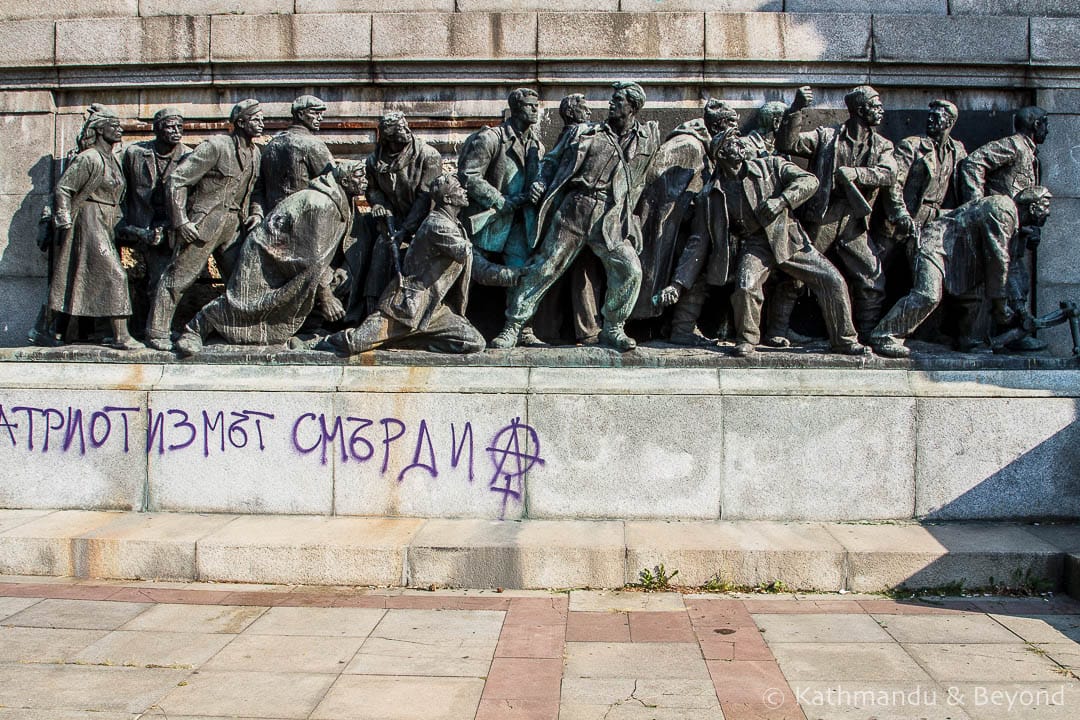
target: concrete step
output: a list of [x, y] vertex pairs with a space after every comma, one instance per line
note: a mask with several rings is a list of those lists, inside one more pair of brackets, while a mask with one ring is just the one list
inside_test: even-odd
[[307, 516], [258, 516], [80, 511], [0, 510], [0, 574], [122, 579], [295, 584], [491, 588], [613, 588], [637, 581], [641, 570], [663, 564], [678, 585], [741, 587], [780, 582], [792, 590], [875, 592], [904, 587], [912, 589], [1001, 586], [1021, 586], [1035, 590], [1080, 589], [1080, 524], [992, 523], [880, 524], [746, 522], [576, 521], [383, 518]]

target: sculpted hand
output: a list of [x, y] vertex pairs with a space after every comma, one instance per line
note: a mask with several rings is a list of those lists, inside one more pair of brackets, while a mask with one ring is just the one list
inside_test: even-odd
[[546, 185], [541, 181], [535, 181], [529, 189], [529, 198], [534, 203], [539, 203], [543, 197], [546, 190]]
[[813, 92], [810, 86], [802, 86], [797, 89], [793, 102], [790, 107], [792, 111], [796, 111], [801, 110], [813, 104], [814, 101]]
[[770, 224], [783, 214], [787, 206], [783, 198], [770, 198], [764, 202], [758, 211], [761, 221], [766, 225]]
[[896, 230], [899, 237], [907, 239], [913, 239], [916, 235], [916, 229], [914, 221], [910, 215], [904, 215], [895, 221]]
[[261, 215], [250, 215], [243, 221], [243, 228], [245, 232], [250, 232], [262, 222], [263, 218]]
[[371, 208], [371, 217], [378, 219], [389, 217], [391, 214], [390, 210], [386, 207], [382, 205], [372, 205]]
[[670, 285], [663, 288], [653, 299], [653, 303], [658, 307], [668, 307], [677, 303], [681, 296], [681, 288], [677, 285]]
[[857, 173], [855, 169], [850, 167], [841, 167], [837, 169], [836, 174], [838, 180], [842, 178], [853, 184], [856, 182], [857, 177]]
[[201, 242], [201, 239], [195, 226], [194, 223], [188, 222], [176, 229], [176, 233], [182, 245], [197, 243]]

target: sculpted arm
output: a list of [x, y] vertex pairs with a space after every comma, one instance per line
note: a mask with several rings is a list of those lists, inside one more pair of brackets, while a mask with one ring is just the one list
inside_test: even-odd
[[90, 182], [94, 173], [93, 162], [90, 155], [80, 154], [70, 164], [58, 183], [54, 195], [54, 211], [55, 225], [59, 228], [65, 228], [71, 225], [74, 198], [85, 185]]
[[986, 195], [986, 182], [990, 173], [999, 168], [1015, 162], [1016, 150], [1011, 139], [1007, 137], [986, 144], [971, 153], [960, 165], [959, 190], [961, 203], [976, 199], [980, 199]]
[[178, 230], [181, 241], [192, 242], [199, 240], [197, 231], [187, 214], [187, 202], [190, 189], [217, 166], [218, 154], [216, 146], [211, 141], [205, 141], [195, 148], [193, 152], [185, 158], [170, 175], [166, 183], [166, 192], [169, 212], [173, 227]]
[[402, 223], [402, 229], [410, 235], [414, 233], [430, 210], [431, 200], [428, 192], [431, 182], [442, 174], [441, 156], [432, 148], [425, 146], [422, 151], [422, 159], [418, 185], [414, 201], [407, 216]]
[[498, 140], [494, 131], [482, 131], [463, 147], [459, 163], [459, 177], [471, 200], [485, 209], [494, 208], [499, 211], [504, 205], [506, 200], [500, 191], [489, 183], [484, 177], [497, 152]]

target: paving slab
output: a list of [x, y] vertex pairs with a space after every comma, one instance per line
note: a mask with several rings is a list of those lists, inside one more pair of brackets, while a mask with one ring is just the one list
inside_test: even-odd
[[971, 716], [953, 702], [946, 688], [934, 684], [918, 685], [887, 683], [794, 681], [790, 688], [800, 702], [806, 717], [813, 720], [906, 720], [971, 720]]
[[767, 641], [773, 638], [786, 643], [830, 643], [835, 642], [858, 643], [877, 643], [888, 642], [889, 636], [875, 620], [868, 615], [830, 614], [798, 614], [790, 615], [771, 614], [755, 616], [755, 621]]
[[0, 534], [11, 529], [47, 515], [53, 511], [47, 510], [8, 509], [10, 510], [0, 510]]
[[621, 643], [567, 642], [566, 647], [565, 677], [620, 678], [655, 678], [680, 679], [708, 677], [707, 670], [699, 648], [687, 643]]
[[711, 680], [707, 675], [703, 678], [688, 679], [670, 678], [616, 678], [568, 677], [562, 682], [561, 700], [562, 706], [602, 706], [611, 711], [626, 712], [624, 706], [636, 706], [643, 709], [655, 709], [658, 713], [675, 709], [708, 710], [719, 711], [719, 703]]
[[1054, 643], [1037, 644], [1038, 649], [1046, 653], [1046, 656], [1063, 667], [1072, 671], [1074, 675], [1080, 676], [1080, 645], [1074, 642], [1052, 642]]
[[8, 617], [17, 613], [39, 602], [40, 598], [24, 597], [0, 597], [0, 621], [4, 620]]
[[653, 593], [611, 590], [574, 590], [570, 592], [569, 610], [576, 612], [627, 612], [631, 611], [668, 612], [677, 612], [686, 610], [681, 594], [666, 592]]
[[249, 635], [349, 637], [367, 637], [382, 618], [386, 611], [380, 609], [366, 608], [316, 608], [272, 607], [244, 631]]
[[963, 644], [986, 643], [1023, 643], [1022, 638], [1008, 628], [1008, 623], [1001, 623], [986, 615], [959, 614], [955, 615], [877, 615], [873, 616], [893, 639], [902, 643], [952, 643]]
[[1024, 683], [1008, 682], [950, 683], [956, 701], [973, 720], [1014, 720], [1018, 718], [1037, 718], [1049, 720], [1071, 720], [1076, 717], [1076, 709], [1080, 704], [1080, 687], [1075, 681], [1060, 677], [1057, 682]]
[[334, 676], [322, 674], [234, 672], [200, 672], [189, 677], [187, 684], [174, 689], [156, 704], [170, 717], [177, 715], [218, 715], [292, 719], [307, 718], [333, 682]]
[[162, 667], [178, 669], [192, 669], [202, 665], [233, 640], [231, 636], [220, 634], [173, 632], [140, 632], [117, 630], [97, 639], [72, 657], [76, 663], [126, 666], [130, 665]]
[[406, 547], [424, 521], [418, 519], [254, 516], [239, 518], [219, 531], [204, 538], [198, 543], [199, 578], [206, 580], [239, 581], [334, 585], [400, 585]]
[[411, 585], [425, 586], [430, 584], [475, 587], [557, 588], [568, 587], [616, 587], [623, 584], [625, 548], [622, 522], [548, 521], [508, 522], [463, 519], [459, 520], [430, 520], [418, 531], [408, 548], [408, 577]]
[[586, 612], [573, 611], [568, 613], [564, 639], [568, 642], [630, 642], [630, 635], [628, 613], [604, 611], [600, 612]]
[[210, 633], [238, 634], [242, 632], [268, 609], [260, 607], [208, 605], [159, 604], [152, 607], [138, 617], [124, 625], [122, 629], [132, 631]]
[[19, 525], [0, 533], [0, 574], [74, 576], [76, 566], [72, 540], [118, 519], [122, 516], [117, 513], [84, 511], [58, 511]]
[[4, 624], [13, 626], [97, 630], [113, 630], [130, 621], [151, 607], [147, 604], [119, 602], [57, 599], [46, 599], [6, 619]]
[[792, 643], [777, 640], [769, 643], [769, 647], [787, 678], [792, 682], [804, 680], [815, 681], [878, 683], [909, 683], [913, 685], [931, 682], [931, 678], [899, 645], [891, 643]]
[[986, 587], [996, 582], [1015, 583], [1043, 579], [1055, 584], [1062, 574], [1063, 558], [1059, 550], [1015, 525], [988, 523], [985, 524], [939, 525], [897, 524], [893, 525], [829, 524], [827, 529], [847, 550], [850, 570], [849, 589], [857, 591], [879, 591], [897, 587], [928, 588], [960, 583], [969, 588]]
[[340, 677], [311, 715], [312, 720], [345, 720], [355, 718], [365, 720], [410, 720], [421, 717], [431, 720], [470, 720], [475, 716], [485, 682], [479, 678], [442, 677], [372, 677], [347, 675]]
[[149, 707], [190, 674], [188, 670], [154, 669], [66, 665], [0, 664], [0, 706], [23, 708], [64, 708], [91, 711], [140, 713]]
[[1017, 681], [1040, 682], [1060, 682], [1063, 676], [1058, 665], [1048, 658], [1024, 644], [986, 644], [904, 644], [903, 648], [936, 680], [944, 683], [959, 682], [1012, 682]]
[[69, 661], [85, 648], [107, 635], [107, 631], [99, 630], [84, 630], [29, 627], [0, 627], [0, 662], [31, 663], [52, 663], [59, 664]]
[[420, 610], [388, 610], [344, 671], [348, 674], [381, 675], [393, 674], [400, 675], [450, 676], [482, 677], [487, 675], [497, 644], [504, 614], [496, 611]]
[[157, 513], [124, 514], [113, 522], [86, 533], [74, 540], [75, 572], [79, 577], [154, 579], [184, 579], [193, 580], [197, 577], [196, 556], [196, 542], [231, 522], [236, 516]]
[[1080, 616], [1072, 615], [1045, 615], [1031, 616], [1000, 614], [991, 614], [991, 618], [1007, 628], [1025, 641], [1035, 643], [1058, 643], [1069, 642], [1080, 643]]
[[236, 638], [204, 665], [202, 669], [222, 671], [288, 672], [303, 673], [328, 673], [337, 675], [353, 657], [364, 642], [364, 638], [348, 637], [328, 637], [243, 635]]
[[640, 569], [654, 567], [661, 562], [670, 570], [679, 569], [678, 583], [695, 586], [717, 579], [738, 585], [751, 586], [781, 579], [790, 586], [805, 589], [840, 590], [844, 584], [844, 549], [821, 524], [766, 522], [688, 522], [634, 521], [626, 523], [627, 567], [626, 582], [635, 582]]

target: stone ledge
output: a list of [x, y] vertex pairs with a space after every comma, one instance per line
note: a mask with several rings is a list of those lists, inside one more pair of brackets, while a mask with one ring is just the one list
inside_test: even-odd
[[816, 61], [849, 61], [870, 59], [871, 35], [871, 16], [854, 14], [744, 13], [724, 13], [710, 12], [705, 14], [705, 57], [709, 60]]
[[536, 13], [381, 13], [372, 15], [372, 42], [371, 55], [374, 60], [480, 60], [487, 59], [508, 60], [517, 58], [534, 59], [537, 52]]
[[[243, 14], [254, 15], [267, 14], [292, 14], [294, 7], [294, 0], [183, 0], [182, 6], [186, 15]], [[155, 16], [177, 16], [177, 0], [139, 0], [139, 14], [144, 17]]]
[[9, 67], [27, 67], [50, 66], [55, 64], [55, 23], [51, 20], [26, 20], [20, 21], [0, 22], [0, 66]]
[[953, 63], [1002, 65], [1027, 62], [1029, 58], [1029, 30], [1027, 18], [1012, 17], [963, 16], [957, 17], [883, 15], [874, 17], [873, 38], [874, 61], [881, 62], [918, 63]]
[[[1000, 523], [850, 525], [819, 523], [548, 521], [506, 522], [369, 518], [247, 517], [59, 511], [30, 518], [20, 511], [0, 510], [0, 574], [143, 580], [169, 579], [248, 583], [533, 588], [616, 588], [636, 580], [640, 569], [663, 563], [669, 571], [679, 570], [678, 584], [699, 585], [713, 578], [742, 586], [779, 580], [793, 590], [877, 592], [898, 587], [917, 589], [962, 583], [969, 588], [1041, 580], [1060, 586], [1064, 581], [1069, 543], [1038, 539], [1030, 526]], [[1078, 525], [1057, 526], [1075, 535]]]
[[30, 19], [59, 19], [93, 17], [136, 17], [139, 13], [139, 0], [52, 0], [46, 3], [39, 0], [4, 0], [0, 13], [0, 21]]
[[1032, 17], [1030, 21], [1031, 25], [1031, 60], [1033, 64], [1042, 64], [1075, 66], [1080, 64], [1080, 52], [1077, 48], [1076, 39], [1080, 31], [1080, 18], [1048, 18]]
[[308, 15], [216, 15], [211, 18], [211, 57], [214, 62], [248, 62], [365, 61], [371, 56], [372, 18], [367, 14], [312, 14]]
[[704, 51], [705, 19], [703, 13], [650, 12], [632, 13], [623, 12], [615, 13], [592, 12], [574, 13], [558, 13], [540, 12], [538, 16], [538, 57], [543, 60], [596, 59], [702, 59]]
[[56, 61], [58, 65], [84, 66], [205, 63], [210, 59], [210, 19], [205, 16], [171, 16], [167, 17], [61, 20], [56, 22]]

